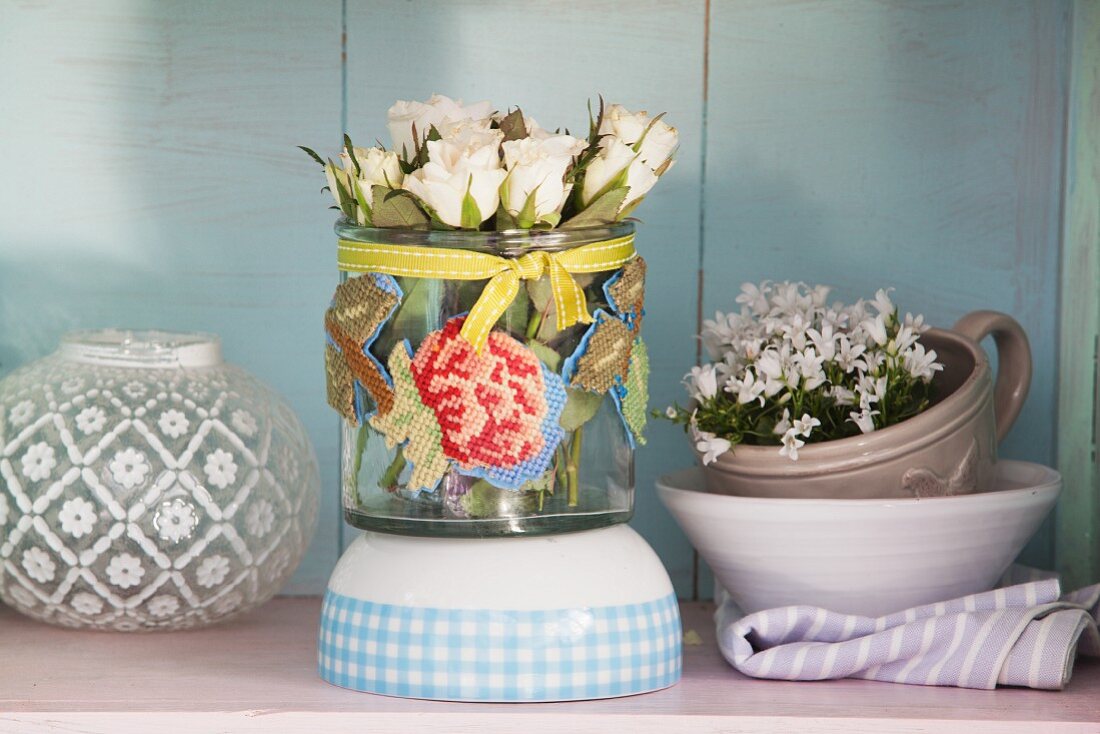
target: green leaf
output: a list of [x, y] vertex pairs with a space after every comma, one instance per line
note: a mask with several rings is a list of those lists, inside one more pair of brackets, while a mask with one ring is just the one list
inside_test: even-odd
[[351, 181], [360, 211], [363, 213], [363, 224], [366, 226], [373, 226], [372, 212], [371, 208], [367, 202], [364, 194], [357, 178], [352, 178]]
[[503, 203], [503, 198], [497, 208], [495, 226], [497, 231], [503, 231], [518, 228], [518, 223], [514, 217], [506, 210]]
[[471, 518], [502, 518], [531, 515], [536, 510], [536, 493], [501, 489], [484, 480], [478, 480], [461, 499], [462, 506]]
[[380, 185], [374, 185], [372, 194], [375, 206], [372, 212], [373, 227], [396, 228], [427, 229], [430, 220], [429, 216], [417, 203], [414, 197], [401, 190], [392, 190]]
[[549, 225], [549, 229], [558, 226], [561, 220], [561, 214], [557, 212], [550, 212], [540, 216], [539, 222], [535, 224], [536, 228], [540, 224]]
[[361, 176], [361, 169], [354, 152], [354, 148], [349, 135], [345, 133], [344, 136], [344, 141], [345, 149], [352, 162], [355, 172], [355, 176], [357, 177]]
[[472, 173], [469, 179], [467, 191], [463, 198], [461, 216], [461, 229], [475, 230], [479, 229], [483, 219], [476, 202], [470, 193], [473, 177]]
[[529, 134], [526, 128], [521, 110], [517, 107], [514, 111], [510, 113], [501, 120], [499, 124], [499, 128], [504, 134], [504, 141], [516, 140], [526, 138]]
[[619, 221], [626, 219], [641, 203], [645, 198], [644, 196], [636, 199], [623, 207], [618, 216]]
[[623, 203], [629, 191], [629, 187], [617, 187], [596, 199], [576, 215], [560, 225], [560, 229], [568, 229], [611, 224], [616, 221]]
[[523, 207], [516, 218], [520, 228], [525, 229], [530, 229], [536, 221], [535, 216], [535, 204], [538, 185], [528, 195]]
[[643, 433], [647, 422], [649, 362], [647, 346], [639, 337], [634, 344], [624, 385], [626, 393], [621, 402], [622, 415], [627, 426], [639, 444], [645, 445]]
[[605, 395], [566, 387], [567, 399], [559, 421], [560, 426], [567, 431], [573, 431], [588, 422], [598, 411], [601, 404], [605, 398]]
[[343, 169], [337, 168], [331, 158], [328, 162], [326, 169], [329, 172], [331, 181], [336, 187], [341, 210], [346, 217], [354, 221], [355, 219], [355, 208], [356, 202], [354, 197], [345, 185], [346, 181], [346, 173]]
[[553, 293], [551, 284], [549, 278], [544, 277], [537, 280], [529, 280], [525, 281], [532, 304], [536, 310], [543, 313], [547, 312], [553, 299]]
[[296, 146], [302, 150], [321, 166], [325, 167], [326, 163], [316, 152], [309, 148], [304, 146]]
[[556, 351], [550, 347], [540, 342], [532, 340], [527, 345], [551, 371], [557, 372], [562, 360], [561, 355]]

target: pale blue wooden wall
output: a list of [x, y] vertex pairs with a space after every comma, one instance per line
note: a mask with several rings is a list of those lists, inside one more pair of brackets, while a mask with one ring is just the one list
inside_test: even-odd
[[[1053, 462], [1062, 142], [1065, 112], [1068, 0], [953, 2], [810, 2], [669, 0], [528, 2], [394, 0], [296, 3], [41, 0], [0, 4], [0, 374], [51, 350], [62, 330], [105, 325], [213, 330], [223, 335], [228, 355], [285, 393], [308, 424], [323, 463], [324, 501], [318, 536], [290, 591], [318, 592], [346, 539], [338, 511], [336, 423], [324, 405], [318, 322], [334, 282], [330, 217], [314, 168], [293, 146], [302, 143], [334, 151], [345, 126], [358, 141], [384, 135], [384, 112], [393, 100], [442, 93], [522, 107], [545, 125], [584, 128], [586, 99], [599, 93], [630, 106], [665, 112], [683, 135], [679, 161], [641, 210], [640, 247], [652, 265], [646, 333], [654, 360], [652, 391], [657, 406], [679, 397], [678, 380], [694, 361], [697, 311], [728, 307], [741, 280], [793, 278], [832, 283], [851, 298], [891, 283], [903, 305], [946, 325], [971, 308], [995, 307], [1018, 316], [1032, 335], [1037, 367], [1032, 396], [1004, 454]], [[694, 593], [692, 551], [654, 496], [653, 478], [691, 461], [679, 431], [657, 423], [639, 459], [637, 528], [658, 548], [682, 596]], [[1049, 563], [1051, 538], [1045, 533], [1029, 552], [1029, 560]]]

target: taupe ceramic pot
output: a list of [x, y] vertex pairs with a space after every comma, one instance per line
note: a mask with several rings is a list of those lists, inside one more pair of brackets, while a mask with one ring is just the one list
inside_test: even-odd
[[[937, 401], [924, 412], [904, 422], [869, 434], [802, 447], [797, 462], [779, 456], [777, 446], [738, 446], [705, 468], [706, 485], [709, 492], [756, 497], [823, 498], [905, 498], [962, 494], [988, 490], [993, 480], [997, 446], [1018, 416], [1028, 392], [1032, 368], [1029, 344], [1022, 327], [1008, 315], [991, 311], [976, 311], [960, 319], [951, 331], [931, 329], [920, 340], [936, 352], [945, 369], [935, 377]], [[999, 363], [995, 386], [989, 360], [979, 342], [988, 335], [994, 336]]]

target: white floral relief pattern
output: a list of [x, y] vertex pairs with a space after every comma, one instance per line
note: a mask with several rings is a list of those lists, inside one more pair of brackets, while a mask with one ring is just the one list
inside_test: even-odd
[[37, 619], [67, 627], [121, 630], [182, 628], [208, 624], [252, 607], [272, 596], [302, 557], [312, 535], [319, 493], [316, 463], [303, 428], [282, 400], [234, 366], [208, 371], [146, 370], [70, 364], [54, 356], [43, 361], [49, 368], [16, 370], [0, 381], [0, 473], [0, 601]]
[[127, 448], [115, 454], [108, 467], [115, 482], [127, 489], [132, 489], [144, 483], [146, 475], [150, 472], [150, 468], [143, 453], [132, 448]]
[[231, 454], [221, 449], [217, 449], [208, 455], [205, 463], [204, 470], [208, 482], [220, 489], [224, 489], [235, 481], [237, 472], [237, 466]]
[[23, 475], [32, 481], [40, 481], [46, 479], [57, 464], [54, 448], [42, 441], [29, 447], [21, 459], [22, 471]]
[[96, 521], [96, 514], [95, 505], [79, 496], [64, 502], [58, 516], [62, 531], [76, 538], [80, 538], [92, 531]]
[[203, 559], [198, 567], [196, 577], [199, 585], [208, 588], [215, 586], [223, 582], [229, 571], [229, 562], [226, 557], [219, 555], [214, 555]]
[[140, 559], [128, 553], [122, 553], [111, 558], [106, 570], [107, 575], [110, 583], [125, 590], [139, 584], [145, 572]]
[[56, 566], [47, 552], [37, 547], [31, 547], [23, 552], [22, 561], [23, 568], [30, 577], [38, 582], [45, 583], [52, 581], [54, 577]]

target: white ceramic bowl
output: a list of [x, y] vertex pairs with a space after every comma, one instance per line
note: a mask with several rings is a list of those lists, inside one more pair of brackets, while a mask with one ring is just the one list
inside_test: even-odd
[[999, 461], [993, 491], [978, 494], [918, 499], [861, 500], [752, 498], [706, 493], [701, 469], [687, 469], [661, 478], [657, 485], [661, 499], [743, 612], [803, 603], [872, 617], [991, 589], [1052, 509], [1061, 489], [1061, 474], [1041, 465], [1016, 461]]

